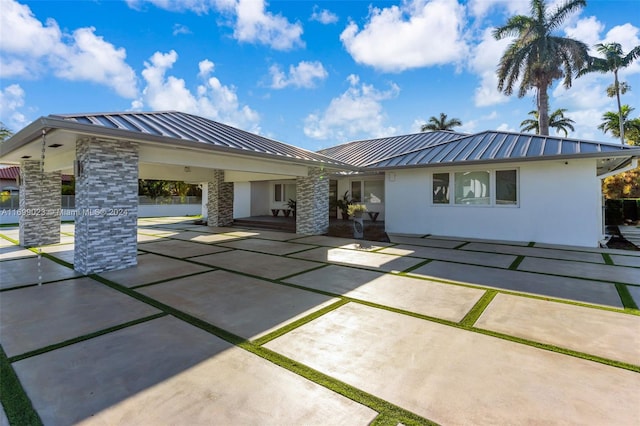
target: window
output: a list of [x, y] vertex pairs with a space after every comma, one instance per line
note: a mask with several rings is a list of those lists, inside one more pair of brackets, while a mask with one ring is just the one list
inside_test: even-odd
[[[446, 173], [432, 173], [432, 204], [437, 205], [446, 205], [450, 204], [461, 205], [500, 205], [511, 206], [518, 205], [518, 172], [516, 168], [511, 170], [477, 171]], [[455, 197], [451, 201], [450, 192], [452, 186]]]
[[353, 202], [362, 202], [362, 190], [361, 186], [362, 182], [360, 181], [352, 181], [351, 184], [351, 198]]
[[496, 205], [517, 205], [517, 170], [501, 170], [496, 172]]
[[449, 204], [449, 173], [434, 173], [433, 176], [433, 204]]
[[365, 202], [372, 204], [378, 204], [384, 201], [384, 180], [373, 180], [371, 181], [364, 181], [364, 190]]
[[476, 171], [474, 172], [459, 172], [455, 173], [455, 204], [461, 204], [486, 205], [490, 204], [490, 173], [487, 171]]
[[279, 202], [283, 201], [284, 197], [284, 193], [283, 192], [284, 186], [281, 184], [275, 184], [274, 197], [275, 195], [274, 201]]

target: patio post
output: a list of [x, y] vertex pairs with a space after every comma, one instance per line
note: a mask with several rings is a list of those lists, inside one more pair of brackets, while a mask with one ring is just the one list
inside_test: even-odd
[[224, 182], [224, 170], [214, 170], [211, 179], [207, 184], [207, 208], [208, 212], [207, 225], [218, 227], [231, 225], [233, 221], [233, 211], [234, 189], [233, 182]]
[[40, 161], [27, 160], [20, 163], [19, 217], [19, 243], [23, 246], [36, 246], [50, 244], [60, 243], [61, 191], [61, 175], [59, 171], [42, 173]]
[[130, 141], [83, 138], [76, 141], [76, 207], [74, 269], [84, 274], [88, 274], [121, 269], [137, 265], [138, 171], [138, 144]]
[[296, 233], [308, 235], [318, 235], [327, 233], [329, 228], [329, 180], [321, 168], [314, 167], [310, 167], [306, 177], [298, 177], [296, 184], [297, 207], [296, 212]]

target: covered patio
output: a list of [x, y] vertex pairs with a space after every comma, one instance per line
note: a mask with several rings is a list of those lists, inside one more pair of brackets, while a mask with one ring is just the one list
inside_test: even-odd
[[136, 228], [138, 179], [166, 179], [202, 184], [206, 200], [206, 214], [209, 226], [228, 226], [233, 222], [234, 190], [244, 190], [247, 183], [282, 179], [295, 180], [298, 203], [295, 232], [304, 235], [322, 234], [328, 230], [328, 173], [356, 168], [324, 156], [199, 117], [177, 112], [155, 112], [78, 115], [52, 115], [40, 118], [0, 145], [2, 162], [20, 164], [20, 245], [37, 246], [59, 242], [60, 222], [60, 177], [62, 173], [75, 175], [76, 181], [76, 219], [74, 266], [77, 271], [86, 274], [131, 267], [137, 264]]

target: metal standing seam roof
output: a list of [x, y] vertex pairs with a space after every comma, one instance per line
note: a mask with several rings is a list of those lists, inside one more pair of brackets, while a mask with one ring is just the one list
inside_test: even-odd
[[486, 131], [480, 133], [446, 141], [411, 152], [400, 153], [392, 157], [367, 165], [368, 168], [393, 168], [436, 165], [469, 162], [485, 162], [534, 159], [543, 159], [547, 157], [570, 157], [582, 154], [617, 153], [630, 149], [638, 151], [638, 147], [633, 147], [558, 137], [493, 131]]
[[211, 120], [190, 114], [174, 111], [162, 112], [128, 112], [84, 114], [55, 114], [48, 117], [86, 125], [99, 126], [108, 129], [136, 134], [138, 138], [142, 138], [146, 135], [156, 137], [175, 139], [192, 142], [198, 142], [211, 146], [219, 147], [229, 150], [271, 155], [285, 159], [291, 159], [318, 162], [339, 167], [348, 165], [333, 158], [274, 140], [242, 130]]
[[362, 140], [350, 142], [318, 151], [320, 153], [346, 163], [359, 167], [365, 167], [370, 164], [376, 163], [392, 157], [422, 149], [466, 136], [468, 134], [449, 131], [436, 131], [366, 140]]

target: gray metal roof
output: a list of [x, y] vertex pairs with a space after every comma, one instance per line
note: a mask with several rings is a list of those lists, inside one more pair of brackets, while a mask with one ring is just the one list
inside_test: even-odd
[[367, 165], [379, 162], [395, 156], [411, 152], [462, 137], [468, 135], [463, 133], [458, 133], [450, 131], [434, 131], [421, 133], [375, 139], [354, 141], [318, 151], [320, 153], [340, 161], [360, 167], [366, 167]]
[[638, 156], [640, 149], [633, 147], [549, 136], [492, 131], [487, 131], [480, 133], [442, 142], [413, 152], [403, 153], [394, 156], [368, 165], [368, 168], [395, 168], [444, 165], [455, 163], [537, 160], [554, 157], [558, 158], [585, 157], [602, 157], [608, 155], [628, 154]]
[[341, 161], [310, 151], [280, 142], [195, 115], [174, 111], [163, 112], [131, 112], [49, 115], [50, 119], [58, 119], [83, 125], [90, 125], [103, 128], [117, 133], [121, 131], [130, 134], [136, 134], [139, 139], [161, 140], [165, 138], [190, 142], [199, 142], [211, 147], [218, 147], [228, 152], [236, 150], [246, 153], [264, 154], [298, 160], [317, 162], [340, 167], [345, 165]]

